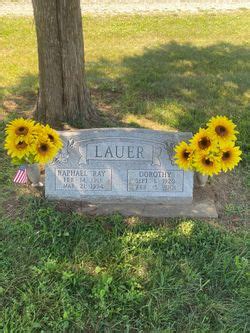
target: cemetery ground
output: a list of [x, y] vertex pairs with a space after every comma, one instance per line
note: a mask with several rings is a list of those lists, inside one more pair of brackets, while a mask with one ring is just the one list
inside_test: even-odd
[[4, 129], [6, 122], [16, 116], [29, 116], [35, 103], [38, 85], [37, 76], [37, 60], [34, 24], [32, 18], [0, 18], [0, 33], [1, 163], [0, 176], [1, 268], [0, 272], [1, 328], [5, 332], [80, 332], [248, 332], [248, 286], [247, 282], [249, 232], [247, 228], [249, 180], [248, 165], [249, 91], [249, 11], [239, 11], [230, 14], [152, 15], [87, 16], [84, 20], [87, 76], [93, 99], [100, 112], [99, 118], [92, 121], [94, 127], [129, 126], [194, 132], [212, 116], [219, 114], [227, 115], [238, 125], [239, 143], [244, 152], [243, 161], [235, 171], [213, 177], [205, 190], [213, 192], [219, 213], [219, 220], [159, 219], [122, 218], [118, 215], [107, 217], [91, 217], [79, 215], [73, 211], [61, 212], [43, 198], [39, 191], [11, 184], [16, 168], [12, 166], [3, 149]]

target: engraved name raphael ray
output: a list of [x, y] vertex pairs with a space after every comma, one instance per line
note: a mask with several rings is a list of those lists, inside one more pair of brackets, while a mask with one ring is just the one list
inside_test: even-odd
[[101, 191], [103, 190], [108, 191], [112, 190], [112, 169], [56, 169], [56, 189], [84, 190]]

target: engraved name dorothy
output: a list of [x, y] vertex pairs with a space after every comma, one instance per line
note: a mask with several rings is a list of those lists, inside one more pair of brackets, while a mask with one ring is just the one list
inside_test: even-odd
[[161, 171], [151, 170], [128, 170], [128, 191], [144, 191], [148, 192], [152, 191], [163, 192], [183, 192], [183, 171], [179, 170], [166, 171], [162, 170]]

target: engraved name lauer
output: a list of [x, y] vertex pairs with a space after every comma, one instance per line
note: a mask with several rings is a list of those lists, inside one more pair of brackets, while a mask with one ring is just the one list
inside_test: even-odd
[[151, 146], [150, 160], [149, 158], [145, 151], [145, 147], [142, 145], [100, 145], [97, 144], [93, 146], [94, 151], [91, 156], [88, 156], [87, 145], [79, 145], [78, 149], [80, 156], [79, 165], [86, 164], [89, 159], [112, 160], [148, 160], [152, 161], [152, 165], [161, 165], [160, 156], [161, 158], [162, 148], [158, 146]]

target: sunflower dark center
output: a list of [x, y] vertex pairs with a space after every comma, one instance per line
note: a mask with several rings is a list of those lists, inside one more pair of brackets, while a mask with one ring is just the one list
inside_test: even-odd
[[28, 146], [27, 145], [24, 141], [22, 141], [18, 142], [19, 143], [15, 146], [19, 149], [24, 149]]
[[208, 158], [204, 158], [202, 161], [204, 165], [208, 166], [212, 166], [213, 164], [213, 162]]
[[224, 152], [222, 157], [222, 161], [223, 159], [224, 161], [229, 159], [231, 156], [230, 152], [228, 151], [226, 152]]
[[15, 133], [18, 135], [26, 135], [28, 132], [28, 128], [24, 126], [21, 126], [19, 127], [15, 130]]
[[48, 133], [48, 137], [51, 142], [54, 142], [55, 140], [53, 135], [49, 134]]
[[224, 136], [227, 134], [227, 130], [224, 126], [220, 125], [215, 127], [215, 131], [218, 135], [223, 137]]
[[42, 143], [39, 147], [39, 152], [41, 153], [45, 153], [49, 150], [49, 146], [45, 143], [43, 145]]
[[211, 145], [211, 141], [210, 140], [208, 137], [203, 137], [199, 140], [198, 145], [200, 149], [206, 149]]
[[189, 158], [190, 154], [190, 152], [189, 152], [185, 150], [184, 152], [183, 150], [183, 158], [187, 160]]

